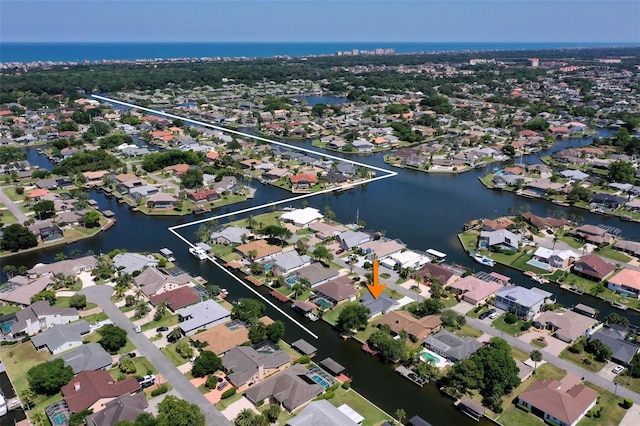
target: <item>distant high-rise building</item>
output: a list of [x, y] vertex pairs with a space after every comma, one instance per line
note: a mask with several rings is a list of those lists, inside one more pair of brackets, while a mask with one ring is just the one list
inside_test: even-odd
[[539, 59], [537, 58], [529, 58], [529, 63], [531, 67], [538, 67], [539, 65]]
[[359, 55], [360, 51], [359, 53], [359, 49], [353, 49], [352, 51], [352, 55], [356, 56]]

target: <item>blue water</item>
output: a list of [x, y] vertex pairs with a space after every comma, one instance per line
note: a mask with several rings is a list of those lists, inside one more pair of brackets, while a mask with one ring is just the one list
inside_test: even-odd
[[12, 326], [14, 322], [12, 320], [1, 325], [1, 327], [2, 333], [7, 334], [9, 334], [11, 331], [11, 326]]
[[[540, 49], [613, 46], [614, 43], [447, 43], [350, 42], [310, 43], [110, 43], [0, 43], [0, 63], [41, 61], [68, 62], [173, 58], [237, 58], [242, 57], [255, 58], [281, 56], [307, 56], [328, 55], [354, 50], [394, 49], [396, 53], [499, 50]], [[637, 46], [637, 43], [615, 43], [615, 46]]]
[[526, 263], [532, 266], [536, 267], [540, 269], [546, 270], [550, 270], [551, 269], [550, 265], [547, 264], [534, 259], [531, 259]]

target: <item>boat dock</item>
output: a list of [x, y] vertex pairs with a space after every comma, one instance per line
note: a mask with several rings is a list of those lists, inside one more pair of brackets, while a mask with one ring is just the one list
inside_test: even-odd
[[429, 383], [429, 379], [421, 376], [416, 373], [412, 370], [400, 365], [394, 370], [402, 376], [413, 382], [422, 388], [426, 383]]

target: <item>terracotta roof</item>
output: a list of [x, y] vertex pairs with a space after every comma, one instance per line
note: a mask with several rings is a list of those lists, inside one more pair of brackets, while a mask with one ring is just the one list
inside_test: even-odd
[[30, 198], [34, 198], [41, 197], [49, 193], [49, 190], [47, 189], [33, 189], [27, 193], [27, 197]]
[[535, 382], [519, 395], [519, 399], [567, 424], [573, 424], [591, 405], [597, 399], [598, 395], [594, 390], [588, 388], [581, 383], [569, 387], [562, 382], [552, 379], [540, 380]]
[[305, 183], [316, 183], [318, 180], [317, 176], [310, 174], [299, 174], [297, 175], [289, 177], [292, 184]]
[[233, 330], [228, 327], [227, 324], [222, 324], [204, 331], [193, 336], [192, 340], [197, 340], [206, 344], [205, 349], [213, 352], [219, 356], [223, 354], [237, 346], [241, 345], [249, 340], [248, 331], [244, 326], [236, 326]]
[[620, 286], [624, 285], [624, 286], [640, 290], [640, 271], [624, 268], [618, 273], [612, 277], [608, 280], [610, 283], [615, 284]]
[[152, 305], [156, 306], [165, 300], [169, 309], [173, 311], [200, 302], [201, 298], [199, 294], [190, 287], [184, 286], [176, 289], [159, 294], [150, 297], [150, 301]]
[[88, 408], [101, 399], [108, 398], [116, 398], [123, 395], [132, 393], [140, 389], [140, 385], [136, 379], [132, 377], [127, 378], [119, 382], [115, 382], [109, 373], [103, 370], [97, 370], [95, 371], [84, 371], [80, 373], [67, 384], [61, 388], [65, 400], [71, 412], [79, 412]]

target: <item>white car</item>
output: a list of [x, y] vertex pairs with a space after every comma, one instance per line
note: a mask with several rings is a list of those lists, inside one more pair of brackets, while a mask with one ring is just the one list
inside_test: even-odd
[[499, 312], [494, 312], [490, 314], [488, 318], [491, 320], [497, 319], [500, 314]]
[[624, 367], [619, 365], [614, 368], [613, 368], [612, 372], [615, 374], [618, 374], [624, 370]]

